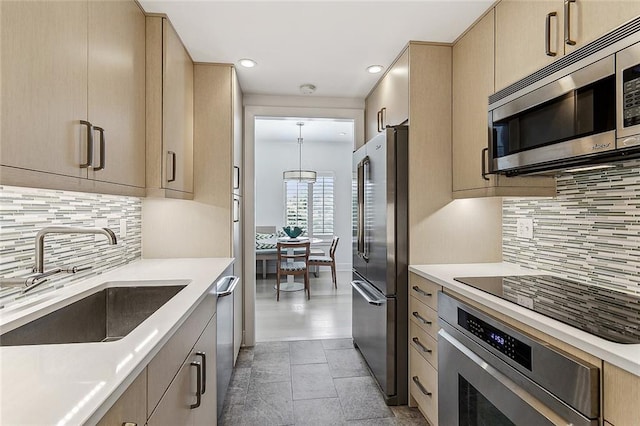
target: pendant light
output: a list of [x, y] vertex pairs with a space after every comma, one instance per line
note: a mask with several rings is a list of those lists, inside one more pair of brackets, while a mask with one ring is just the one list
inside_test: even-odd
[[298, 144], [299, 156], [299, 168], [296, 170], [288, 170], [283, 172], [283, 179], [286, 181], [294, 181], [311, 183], [315, 183], [317, 175], [315, 171], [307, 170], [302, 170], [301, 161], [301, 153], [303, 141], [301, 131], [304, 124], [303, 122], [299, 122], [295, 124], [299, 127], [299, 136], [297, 140]]

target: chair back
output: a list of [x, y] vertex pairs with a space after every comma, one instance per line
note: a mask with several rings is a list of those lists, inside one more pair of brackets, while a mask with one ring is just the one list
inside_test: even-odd
[[335, 259], [335, 251], [337, 247], [339, 239], [339, 237], [335, 236], [334, 235], [329, 251], [329, 256], [333, 259]]
[[310, 241], [299, 241], [297, 242], [278, 242], [277, 245], [278, 267], [279, 269], [282, 261], [286, 261], [290, 259], [295, 262], [307, 262], [310, 254]]

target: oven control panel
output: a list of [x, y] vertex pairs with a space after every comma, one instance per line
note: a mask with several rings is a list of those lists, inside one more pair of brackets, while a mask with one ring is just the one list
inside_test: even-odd
[[500, 352], [518, 363], [529, 370], [532, 368], [532, 362], [531, 355], [532, 351], [530, 346], [513, 337], [506, 332], [495, 327], [467, 312], [458, 308], [458, 324], [484, 342], [488, 344], [494, 349]]

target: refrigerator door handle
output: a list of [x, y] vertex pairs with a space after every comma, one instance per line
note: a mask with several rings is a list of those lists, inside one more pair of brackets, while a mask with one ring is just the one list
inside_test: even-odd
[[369, 262], [369, 256], [370, 252], [369, 247], [369, 240], [367, 237], [366, 218], [367, 208], [368, 208], [366, 200], [366, 183], [369, 177], [370, 169], [370, 159], [367, 155], [362, 161], [363, 168], [362, 179], [362, 196], [363, 200], [362, 225], [361, 223], [362, 231], [362, 257], [365, 262]]
[[380, 292], [371, 285], [363, 281], [352, 281], [351, 284], [354, 289], [371, 305], [380, 306], [384, 305], [386, 302], [386, 297]]
[[357, 238], [357, 255], [362, 258], [364, 242], [363, 237], [364, 197], [364, 168], [363, 161], [359, 161], [357, 168]]

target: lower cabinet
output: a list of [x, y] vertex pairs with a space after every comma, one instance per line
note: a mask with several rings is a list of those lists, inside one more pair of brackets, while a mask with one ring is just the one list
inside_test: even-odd
[[410, 318], [409, 343], [410, 347], [409, 353], [410, 369], [409, 381], [410, 385], [410, 404], [417, 406], [432, 426], [438, 426], [438, 370], [437, 335], [438, 329], [437, 296], [442, 287], [415, 274], [410, 273], [410, 308], [409, 312]]
[[146, 413], [147, 371], [145, 368], [129, 387], [103, 417], [97, 424], [97, 426], [123, 425], [124, 424], [141, 426], [145, 424], [147, 418]]
[[148, 421], [148, 426], [163, 425], [215, 425], [217, 417], [215, 371], [216, 316], [214, 315], [183, 364]]
[[119, 426], [128, 423], [142, 425], [180, 425], [188, 426], [215, 425], [217, 420], [216, 367], [216, 329], [217, 323], [216, 306], [217, 296], [214, 289], [204, 299], [151, 361], [125, 392], [97, 424]]
[[640, 377], [621, 369], [604, 361], [603, 370], [603, 387], [604, 405], [603, 409], [605, 424], [615, 426], [637, 426], [640, 421]]

